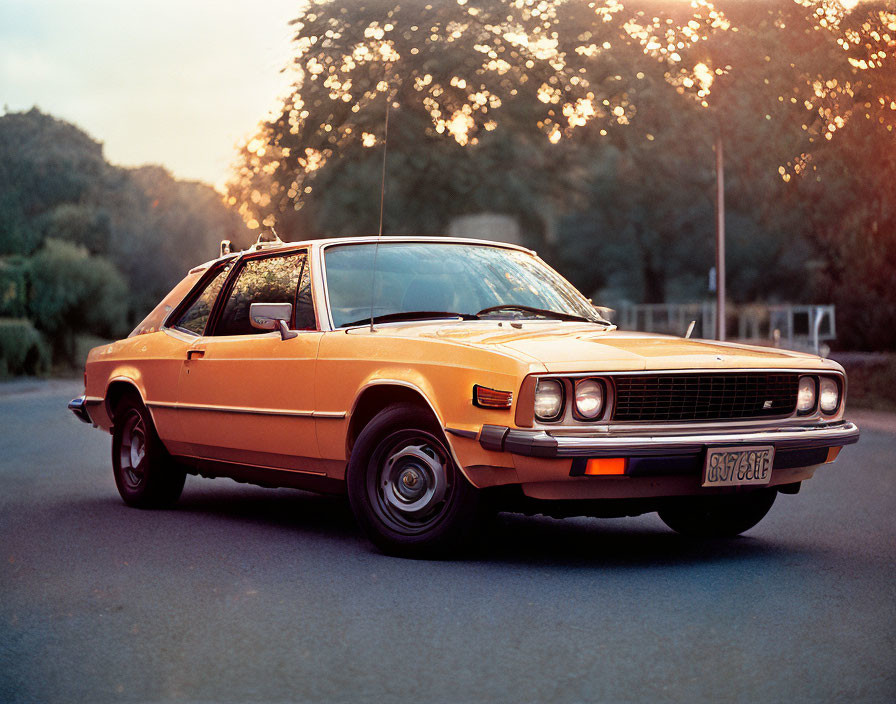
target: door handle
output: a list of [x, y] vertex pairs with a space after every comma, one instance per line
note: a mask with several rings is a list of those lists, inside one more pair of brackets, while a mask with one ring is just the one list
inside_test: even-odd
[[194, 356], [199, 357], [203, 357], [205, 353], [205, 350], [199, 349], [191, 349], [187, 351], [187, 361], [191, 360]]

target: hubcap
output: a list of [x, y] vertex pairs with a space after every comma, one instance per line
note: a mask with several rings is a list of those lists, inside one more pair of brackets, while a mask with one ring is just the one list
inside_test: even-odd
[[447, 469], [450, 460], [441, 442], [432, 435], [419, 431], [400, 431], [386, 438], [376, 450], [372, 463], [377, 468], [370, 473], [369, 494], [377, 515], [393, 529], [408, 534], [418, 533], [432, 526], [440, 519], [451, 490]]
[[119, 460], [123, 478], [130, 489], [136, 489], [140, 487], [145, 478], [146, 436], [143, 420], [137, 411], [133, 410], [126, 417], [123, 422]]

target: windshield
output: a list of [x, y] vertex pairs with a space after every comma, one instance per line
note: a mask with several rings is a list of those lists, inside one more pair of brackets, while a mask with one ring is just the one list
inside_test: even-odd
[[325, 267], [330, 306], [335, 328], [357, 324], [371, 317], [394, 316], [414, 312], [458, 314], [466, 317], [531, 319], [556, 317], [579, 318], [595, 322], [604, 322], [585, 298], [558, 274], [527, 252], [491, 246], [453, 243], [383, 243], [379, 245], [374, 273], [375, 243], [331, 246], [325, 250]]

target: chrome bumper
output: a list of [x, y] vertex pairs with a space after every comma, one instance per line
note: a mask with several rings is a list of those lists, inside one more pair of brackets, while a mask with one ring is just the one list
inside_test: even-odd
[[69, 410], [71, 410], [78, 419], [85, 423], [92, 424], [93, 422], [86, 409], [87, 403], [84, 395], [70, 401], [68, 405]]
[[512, 429], [503, 426], [483, 425], [478, 438], [483, 449], [543, 458], [616, 457], [634, 455], [644, 457], [674, 454], [698, 454], [710, 446], [774, 445], [777, 450], [796, 450], [838, 447], [857, 442], [860, 435], [858, 427], [848, 420], [839, 422], [759, 431], [705, 432], [683, 435], [601, 436], [570, 436], [552, 435], [547, 432]]

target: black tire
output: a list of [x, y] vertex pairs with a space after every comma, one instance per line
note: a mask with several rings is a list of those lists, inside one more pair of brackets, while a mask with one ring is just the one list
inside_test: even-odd
[[158, 438], [149, 413], [145, 406], [135, 397], [127, 396], [119, 402], [114, 412], [112, 452], [113, 471], [116, 485], [124, 502], [130, 506], [145, 509], [170, 507], [178, 500], [184, 487], [186, 472], [174, 462]]
[[428, 411], [412, 404], [396, 404], [380, 412], [361, 432], [353, 448], [347, 471], [347, 489], [352, 510], [363, 532], [385, 554], [411, 558], [435, 558], [448, 556], [470, 542], [484, 514], [481, 492], [472, 486], [456, 466], [440, 428]]
[[685, 497], [671, 501], [667, 506], [658, 511], [659, 517], [669, 528], [685, 536], [699, 538], [729, 538], [737, 536], [758, 524], [770, 510], [776, 498], [777, 489], [769, 488], [738, 494], [700, 497]]

